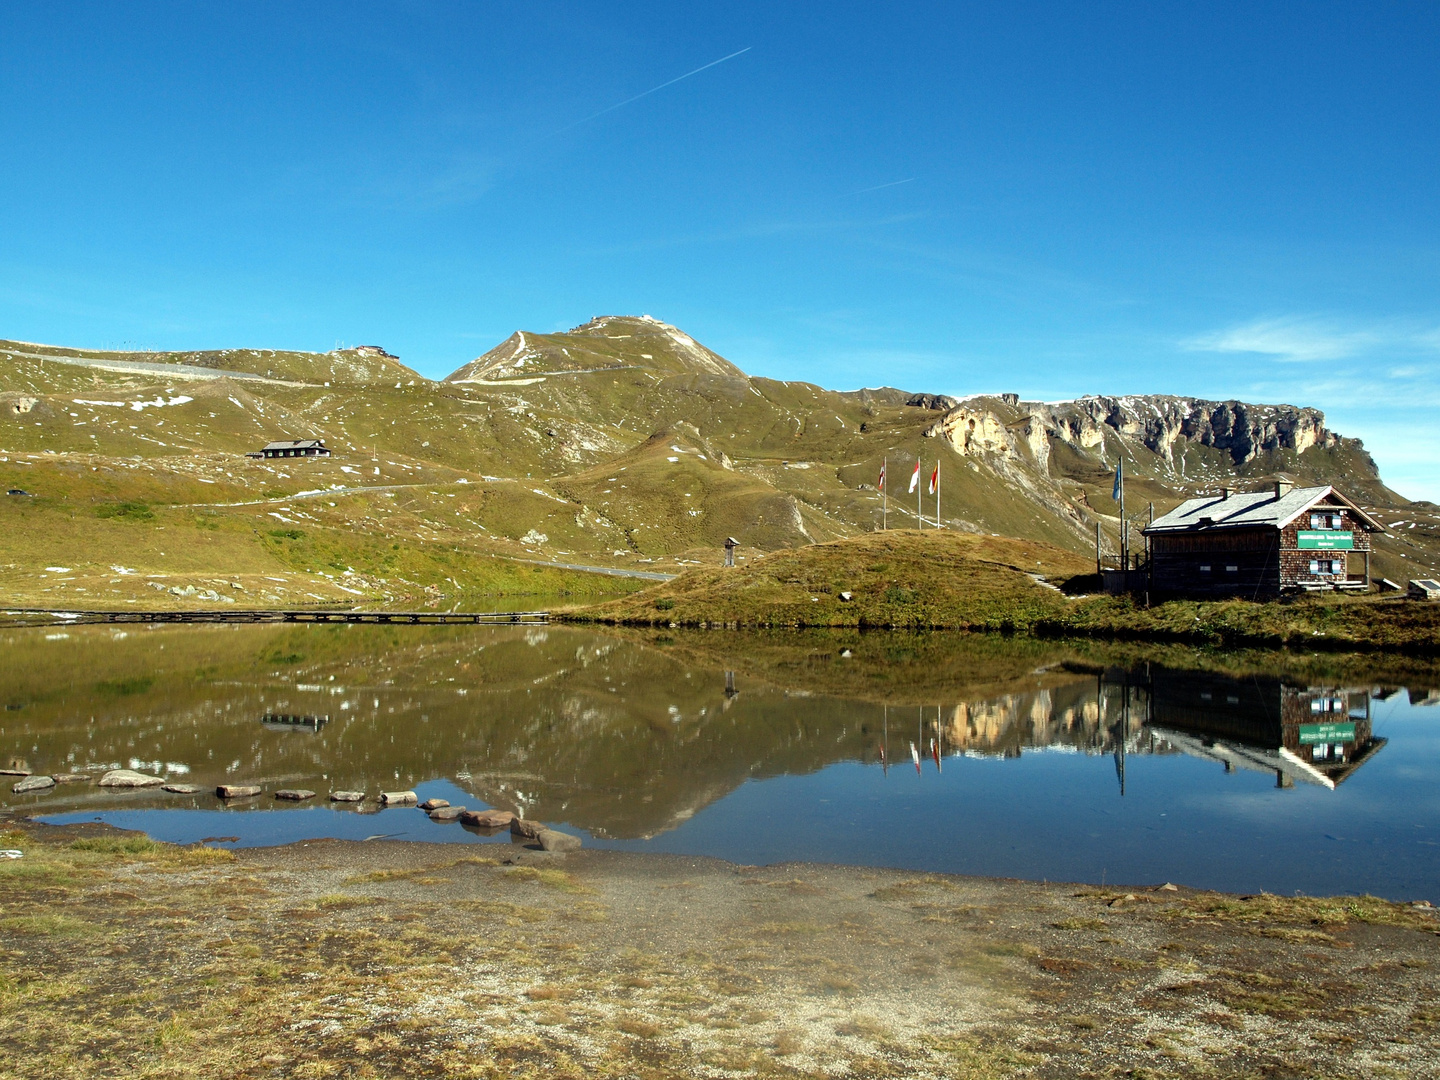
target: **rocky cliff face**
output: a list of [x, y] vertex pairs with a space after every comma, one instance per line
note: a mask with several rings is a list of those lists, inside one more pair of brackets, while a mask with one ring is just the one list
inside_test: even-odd
[[1173, 466], [1187, 443], [1225, 452], [1235, 467], [1245, 465], [1263, 453], [1286, 450], [1300, 454], [1313, 447], [1332, 447], [1340, 438], [1326, 427], [1324, 414], [1320, 410], [1286, 405], [1254, 405], [1232, 400], [1221, 402], [1161, 395], [1115, 397], [1097, 396], [1059, 403], [1021, 402], [1009, 394], [999, 398], [984, 397], [961, 400], [923, 433], [927, 436], [944, 438], [961, 454], [1029, 455], [1038, 465], [1047, 466], [1052, 438], [1084, 451], [1099, 451], [1103, 458], [1107, 442], [1116, 438], [1142, 446]]

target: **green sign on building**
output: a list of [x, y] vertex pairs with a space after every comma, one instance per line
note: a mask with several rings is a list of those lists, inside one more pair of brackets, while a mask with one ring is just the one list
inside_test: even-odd
[[1301, 745], [1310, 745], [1324, 743], [1343, 743], [1355, 741], [1356, 725], [1351, 722], [1329, 722], [1331, 723], [1299, 724], [1299, 741]]
[[1354, 550], [1354, 532], [1347, 531], [1298, 530], [1297, 537], [1299, 550]]

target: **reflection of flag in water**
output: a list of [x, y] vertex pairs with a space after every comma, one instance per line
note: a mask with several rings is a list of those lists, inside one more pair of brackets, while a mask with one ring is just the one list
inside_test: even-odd
[[919, 752], [914, 742], [910, 742], [910, 747], [913, 761], [918, 775], [921, 773], [921, 761]]
[[877, 486], [880, 489], [884, 489], [886, 478], [886, 465], [882, 462], [882, 467], [880, 471]]
[[941, 760], [938, 742], [933, 738], [930, 743], [930, 747], [933, 759], [937, 767], [937, 771], [941, 770]]
[[932, 495], [936, 493], [938, 485], [938, 461], [932, 473], [929, 482], [928, 493]]
[[912, 493], [916, 491], [920, 481], [921, 464], [918, 458], [908, 488], [908, 492]]

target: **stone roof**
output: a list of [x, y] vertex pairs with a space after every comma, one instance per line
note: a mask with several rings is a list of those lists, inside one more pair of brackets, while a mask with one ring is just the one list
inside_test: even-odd
[[1146, 533], [1265, 527], [1282, 529], [1315, 506], [1327, 501], [1344, 506], [1368, 531], [1378, 531], [1383, 527], [1351, 501], [1330, 486], [1292, 488], [1282, 493], [1273, 487], [1253, 492], [1236, 492], [1211, 494], [1188, 500], [1146, 527]]

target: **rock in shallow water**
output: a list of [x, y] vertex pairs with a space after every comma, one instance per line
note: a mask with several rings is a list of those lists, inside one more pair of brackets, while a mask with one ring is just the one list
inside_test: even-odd
[[162, 791], [179, 794], [198, 794], [202, 789], [197, 785], [181, 783], [174, 783], [162, 785]]
[[250, 797], [259, 795], [262, 791], [261, 787], [254, 785], [219, 785], [216, 789], [216, 795], [223, 799]]
[[450, 807], [448, 800], [437, 798], [430, 798], [419, 804], [420, 808], [428, 812], [439, 809]]
[[60, 773], [52, 776], [56, 783], [73, 783], [88, 782], [91, 778], [88, 774], [82, 773]]
[[544, 851], [561, 853], [580, 849], [582, 845], [581, 838], [551, 829], [541, 828], [537, 838]]
[[313, 791], [305, 789], [284, 789], [274, 792], [275, 799], [293, 801], [303, 801], [314, 797], [316, 793]]
[[360, 791], [350, 791], [339, 790], [331, 792], [329, 796], [330, 801], [343, 802], [359, 802], [363, 801], [365, 797], [365, 793]]
[[516, 817], [511, 820], [510, 827], [512, 835], [532, 840], [538, 839], [540, 831], [545, 827], [539, 823]]
[[16, 794], [46, 790], [55, 787], [55, 780], [49, 775], [32, 775], [21, 780], [12, 787], [12, 791]]
[[466, 811], [464, 806], [455, 807], [447, 806], [434, 809], [429, 814], [431, 820], [439, 822], [446, 822], [458, 820]]
[[161, 778], [126, 769], [108, 771], [99, 781], [99, 786], [136, 788], [145, 787], [157, 787], [163, 785], [165, 781]]
[[516, 815], [508, 811], [491, 809], [479, 811], [466, 811], [459, 816], [462, 824], [485, 828], [500, 828], [508, 826], [515, 820]]
[[415, 791], [398, 791], [396, 792], [382, 792], [380, 798], [381, 802], [388, 805], [414, 805], [419, 801]]

